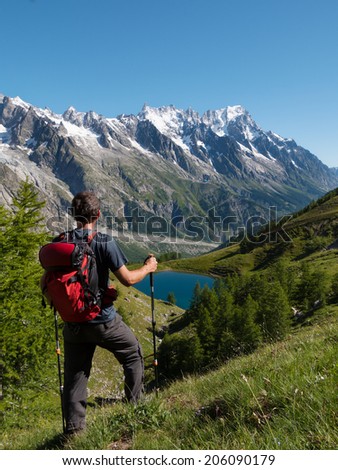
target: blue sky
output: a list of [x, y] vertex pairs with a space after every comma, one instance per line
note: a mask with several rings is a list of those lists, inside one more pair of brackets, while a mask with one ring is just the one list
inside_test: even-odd
[[60, 114], [71, 105], [80, 111], [93, 110], [108, 117], [114, 117], [120, 113], [137, 114], [145, 102], [151, 106], [173, 105], [184, 110], [190, 107], [201, 113], [209, 109], [217, 109], [230, 105], [242, 104], [261, 127], [291, 138], [314, 153], [328, 166], [338, 166], [338, 2], [334, 0], [72, 0], [0, 0], [0, 93], [11, 96], [18, 96], [36, 106], [49, 108]]

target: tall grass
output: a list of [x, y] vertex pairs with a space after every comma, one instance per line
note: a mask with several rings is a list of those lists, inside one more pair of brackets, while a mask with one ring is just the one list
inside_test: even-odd
[[173, 385], [162, 398], [171, 415], [152, 437], [146, 432], [140, 431], [134, 440], [134, 448], [145, 448], [146, 442], [151, 442], [151, 448], [161, 449], [164, 444], [170, 448], [195, 449], [331, 449], [337, 446], [336, 421], [337, 401], [335, 391], [336, 368], [335, 368], [337, 329], [336, 323], [333, 319], [326, 325], [318, 325], [310, 330], [304, 330], [288, 340], [268, 346], [252, 355], [231, 360], [225, 366], [200, 378], [190, 377]]

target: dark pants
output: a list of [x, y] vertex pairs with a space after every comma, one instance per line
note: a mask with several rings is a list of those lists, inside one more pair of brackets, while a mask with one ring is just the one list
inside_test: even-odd
[[65, 354], [63, 404], [66, 423], [66, 431], [70, 432], [83, 429], [85, 425], [85, 420], [87, 400], [87, 385], [92, 364], [92, 359], [97, 345], [112, 352], [123, 367], [125, 378], [125, 393], [128, 401], [136, 403], [142, 394], [144, 366], [142, 353], [140, 345], [133, 333], [117, 313], [117, 315], [113, 321], [102, 324], [64, 324], [64, 350]]

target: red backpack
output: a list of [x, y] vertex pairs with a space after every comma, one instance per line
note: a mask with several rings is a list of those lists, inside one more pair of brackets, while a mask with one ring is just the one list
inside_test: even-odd
[[93, 319], [101, 312], [101, 292], [99, 288], [95, 254], [91, 248], [90, 244], [95, 235], [95, 233], [80, 240], [76, 239], [73, 232], [61, 234], [56, 242], [48, 243], [41, 248], [39, 254], [39, 259], [42, 266], [46, 271], [42, 280], [42, 290], [52, 306], [58, 311], [62, 319], [67, 322], [85, 322]]

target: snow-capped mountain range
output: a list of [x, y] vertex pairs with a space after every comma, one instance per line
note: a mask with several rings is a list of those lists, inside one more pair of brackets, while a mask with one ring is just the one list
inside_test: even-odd
[[192, 109], [181, 110], [169, 105], [157, 108], [145, 105], [138, 115], [121, 115], [110, 119], [94, 112], [79, 112], [70, 106], [62, 115], [33, 106], [17, 97], [13, 98], [0, 95], [0, 167], [1, 185], [0, 202], [8, 205], [19, 181], [27, 177], [34, 182], [47, 201], [47, 211], [62, 215], [75, 192], [85, 188], [97, 191], [106, 205], [106, 212], [118, 213], [121, 217], [130, 216], [136, 208], [144, 215], [165, 217], [169, 221], [176, 216], [188, 217], [195, 216], [204, 217], [211, 208], [222, 217], [235, 216], [240, 224], [250, 216], [266, 214], [270, 205], [278, 207], [280, 213], [291, 212], [304, 206], [310, 201], [338, 185], [338, 176], [335, 169], [330, 169], [309, 151], [297, 145], [295, 141], [264, 130], [257, 125], [246, 109], [240, 106], [230, 106], [217, 110], [209, 110], [201, 116]]

